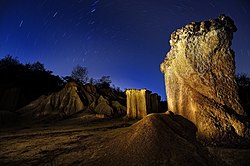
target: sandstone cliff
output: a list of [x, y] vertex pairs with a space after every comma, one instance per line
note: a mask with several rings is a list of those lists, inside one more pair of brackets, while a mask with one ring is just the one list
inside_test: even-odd
[[198, 127], [197, 135], [200, 140], [207, 144], [216, 145], [227, 145], [240, 143], [250, 137], [247, 123], [241, 120], [245, 113], [240, 104], [235, 79], [235, 70], [234, 51], [230, 48], [234, 33], [237, 29], [232, 19], [226, 16], [221, 16], [218, 18], [203, 22], [193, 22], [183, 27], [172, 33], [170, 42], [171, 48], [160, 67], [165, 77], [166, 91], [169, 110], [186, 118], [194, 123]]

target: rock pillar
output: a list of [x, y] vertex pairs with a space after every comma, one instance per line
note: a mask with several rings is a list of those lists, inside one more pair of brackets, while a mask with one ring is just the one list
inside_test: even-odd
[[171, 47], [160, 67], [165, 77], [166, 90], [168, 105], [168, 109], [176, 114], [181, 115], [195, 124], [198, 130], [197, 137], [205, 143], [214, 145], [221, 144], [227, 144], [236, 143], [243, 138], [249, 137], [249, 129], [240, 117], [244, 117], [245, 113], [240, 103], [237, 91], [237, 87], [235, 79], [235, 66], [234, 53], [230, 46], [233, 38], [233, 34], [237, 29], [232, 19], [226, 16], [221, 16], [218, 18], [202, 22], [193, 22], [179, 29], [172, 33], [170, 43]]
[[145, 89], [138, 90], [136, 89], [128, 89], [127, 91], [126, 89], [127, 101], [127, 117], [130, 118], [136, 119], [140, 119], [146, 116], [147, 114], [152, 113], [159, 112], [159, 105], [160, 97], [156, 94], [151, 94], [151, 91], [149, 91]]

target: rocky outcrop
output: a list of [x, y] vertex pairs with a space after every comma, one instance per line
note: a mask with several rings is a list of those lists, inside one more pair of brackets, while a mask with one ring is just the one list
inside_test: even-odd
[[150, 113], [155, 113], [159, 112], [159, 107], [160, 97], [156, 94], [151, 94], [151, 91], [149, 91], [145, 89], [138, 90], [136, 89], [128, 89], [127, 91], [126, 89], [127, 101], [127, 117], [130, 118], [140, 119], [146, 116]]
[[97, 106], [95, 107], [94, 111], [99, 114], [103, 114], [108, 116], [112, 116], [114, 114], [113, 109], [109, 104], [109, 101], [102, 96], [100, 96], [98, 100]]
[[249, 128], [242, 118], [244, 119], [245, 112], [240, 104], [235, 79], [235, 70], [234, 51], [230, 48], [234, 33], [237, 29], [232, 19], [226, 16], [220, 16], [219, 18], [201, 22], [193, 22], [183, 27], [172, 33], [170, 42], [171, 48], [160, 67], [165, 77], [166, 91], [169, 110], [186, 118], [194, 123], [198, 129], [197, 133], [197, 137], [205, 143], [212, 145], [230, 145], [241, 144], [242, 140], [246, 140], [250, 137], [249, 132]]
[[[101, 114], [107, 117], [120, 116], [125, 114], [126, 108], [122, 106], [119, 102], [109, 98], [105, 93], [100, 94], [99, 90], [93, 85], [89, 84], [83, 85], [81, 86], [75, 82], [70, 82], [60, 91], [52, 94], [48, 96], [42, 96], [28, 105], [17, 111], [24, 116], [30, 116], [40, 118], [45, 117], [53, 117], [62, 118], [70, 116], [77, 113], [85, 111], [86, 112], [96, 114]], [[112, 104], [115, 102], [117, 104]], [[105, 90], [108, 91], [110, 90]]]
[[111, 105], [114, 111], [115, 112], [119, 115], [125, 115], [126, 113], [126, 107], [117, 101], [111, 101]]

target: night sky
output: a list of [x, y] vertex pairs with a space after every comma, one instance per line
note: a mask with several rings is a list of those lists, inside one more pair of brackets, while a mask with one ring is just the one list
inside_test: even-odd
[[170, 47], [169, 45], [170, 35], [173, 31], [192, 21], [199, 21], [217, 17], [221, 14], [225, 14], [229, 16], [234, 20], [238, 30], [235, 34], [232, 46], [236, 55], [236, 59], [237, 73], [250, 73], [250, 2], [247, 0], [208, 0], [204, 1], [200, 0], [127, 0], [0, 0], [0, 59], [9, 54], [17, 58], [23, 63], [32, 63], [38, 60], [45, 65], [46, 69], [53, 71], [55, 75], [59, 75], [63, 76], [70, 75], [72, 68], [78, 64], [88, 67], [90, 77], [99, 78], [104, 75], [109, 75], [114, 84], [122, 88], [147, 88], [159, 94], [165, 99], [165, 92], [163, 75], [160, 71], [159, 67]]

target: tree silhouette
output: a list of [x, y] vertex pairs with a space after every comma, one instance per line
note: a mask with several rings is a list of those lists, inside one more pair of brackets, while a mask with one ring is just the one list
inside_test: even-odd
[[32, 71], [38, 71], [52, 73], [52, 71], [49, 71], [45, 69], [44, 64], [43, 64], [38, 61], [37, 62], [30, 64], [26, 64], [26, 67]]
[[14, 59], [12, 56], [8, 55], [6, 56], [2, 59], [0, 61], [0, 67], [1, 69], [6, 68], [12, 66], [16, 66], [20, 65], [20, 63], [18, 59], [15, 57]]
[[243, 73], [244, 74], [238, 74], [236, 77], [236, 81], [239, 88], [249, 88], [250, 86], [250, 78], [247, 74]]
[[83, 84], [86, 84], [88, 80], [88, 72], [87, 68], [79, 65], [78, 65], [74, 67], [71, 74], [71, 78]]
[[[36, 62], [32, 64], [24, 64], [20, 63], [18, 59], [9, 55], [0, 60], [0, 91], [1, 89], [0, 96], [0, 100], [4, 100], [4, 94], [9, 94], [10, 98], [5, 100], [11, 100], [11, 96], [15, 96], [15, 95], [19, 96], [15, 104], [14, 108], [19, 108], [27, 104], [31, 101], [34, 100], [40, 96], [43, 95], [60, 90], [63, 85], [62, 79], [58, 76], [54, 76], [51, 71], [45, 69], [44, 65], [40, 62]], [[14, 94], [11, 89], [15, 89], [18, 94]], [[1, 102], [0, 104], [0, 110], [1, 108]]]
[[102, 88], [109, 88], [112, 82], [110, 78], [110, 76], [102, 76], [98, 81], [97, 79], [96, 85], [97, 87]]
[[94, 78], [90, 78], [89, 81], [89, 82], [91, 85], [95, 85], [96, 81]]
[[250, 114], [250, 77], [246, 74], [240, 74], [236, 75], [236, 80], [238, 87], [238, 91], [241, 102], [244, 109], [247, 113], [249, 116]]

